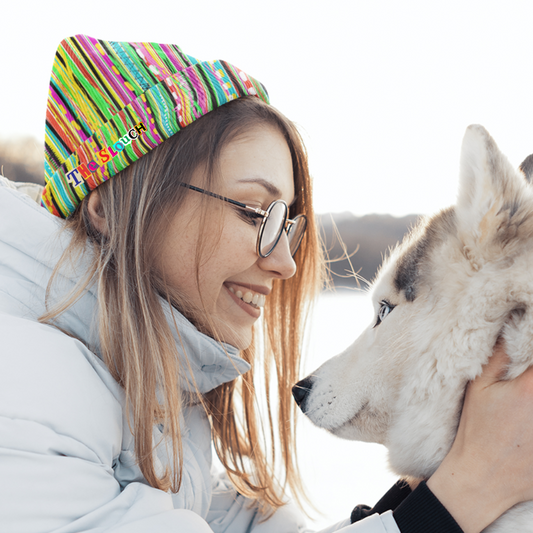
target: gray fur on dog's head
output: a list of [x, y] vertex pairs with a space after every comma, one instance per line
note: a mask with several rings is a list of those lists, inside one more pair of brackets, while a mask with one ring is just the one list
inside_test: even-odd
[[526, 179], [529, 183], [531, 183], [533, 175], [533, 154], [531, 154], [523, 161], [519, 167], [519, 170], [522, 171]]
[[397, 258], [394, 276], [394, 286], [398, 292], [403, 292], [405, 299], [411, 302], [417, 298], [417, 288], [424, 278], [424, 271], [433, 248], [439, 244], [451, 233], [455, 232], [456, 223], [454, 207], [442, 211], [430, 219], [422, 219], [411, 232], [408, 240], [403, 243], [402, 247], [403, 253]]

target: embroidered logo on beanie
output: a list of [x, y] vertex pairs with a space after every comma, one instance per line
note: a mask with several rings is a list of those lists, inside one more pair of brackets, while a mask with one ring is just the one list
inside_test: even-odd
[[75, 169], [71, 171], [66, 175], [69, 183], [77, 187], [84, 183], [84, 179], [88, 179], [92, 173], [98, 172], [99, 167], [111, 160], [111, 158], [117, 156], [119, 152], [123, 150], [132, 140], [137, 138], [142, 132], [146, 132], [147, 130], [145, 126], [141, 121], [111, 147], [109, 146], [99, 151], [96, 155], [98, 162], [94, 161], [94, 160], [86, 164], [82, 163]]

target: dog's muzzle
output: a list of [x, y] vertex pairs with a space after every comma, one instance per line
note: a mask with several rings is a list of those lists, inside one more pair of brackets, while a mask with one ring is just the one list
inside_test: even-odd
[[307, 377], [295, 384], [292, 389], [292, 393], [295, 400], [300, 409], [305, 413], [305, 405], [308, 394], [311, 390], [313, 385], [313, 381], [311, 377]]

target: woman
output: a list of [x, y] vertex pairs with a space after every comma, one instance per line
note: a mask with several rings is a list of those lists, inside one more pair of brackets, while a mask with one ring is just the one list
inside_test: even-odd
[[[6, 185], [0, 188], [0, 299], [2, 351], [0, 441], [0, 521], [7, 531], [220, 532], [296, 532], [304, 528], [298, 516], [284, 503], [287, 486], [297, 499], [302, 493], [295, 461], [293, 408], [289, 389], [298, 380], [299, 349], [306, 306], [320, 288], [322, 266], [311, 202], [311, 189], [305, 151], [294, 125], [270, 106], [263, 85], [226, 62], [199, 62], [171, 44], [109, 42], [78, 35], [62, 42], [57, 52], [50, 85], [47, 116], [44, 210]], [[529, 498], [533, 483], [522, 471], [533, 441], [527, 434], [519, 452], [490, 437], [498, 406], [483, 414], [486, 394], [492, 402], [500, 393], [507, 401], [502, 417], [519, 410], [528, 394], [509, 387], [488, 386], [485, 374], [467, 406], [456, 444], [436, 475], [405, 499], [399, 519], [389, 511], [349, 526], [348, 519], [328, 529], [366, 532], [427, 530], [427, 517], [446, 516], [446, 525], [477, 532], [521, 498]], [[485, 468], [497, 457], [503, 466], [498, 481], [514, 481], [518, 486], [493, 492]], [[263, 368], [268, 407], [267, 422], [261, 420], [255, 405], [260, 364]], [[276, 373], [279, 442], [275, 442], [270, 378]], [[226, 472], [219, 476], [211, 475], [211, 438]], [[529, 425], [513, 416], [504, 421], [510, 435]], [[477, 457], [479, 443], [488, 441], [490, 455]], [[255, 328], [263, 312], [263, 332]], [[451, 516], [433, 493], [453, 512]]]

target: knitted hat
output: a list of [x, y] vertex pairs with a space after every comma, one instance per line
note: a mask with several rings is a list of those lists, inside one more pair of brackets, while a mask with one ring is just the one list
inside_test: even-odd
[[254, 95], [268, 103], [268, 96], [263, 85], [237, 68], [221, 60], [201, 62], [185, 53], [177, 45], [104, 41], [78, 34], [61, 42], [55, 56], [50, 83], [46, 121], [45, 150], [45, 188], [42, 195], [42, 205], [55, 215], [65, 218], [72, 214], [83, 198], [92, 190], [128, 166], [199, 117], [232, 100], [247, 95]]

